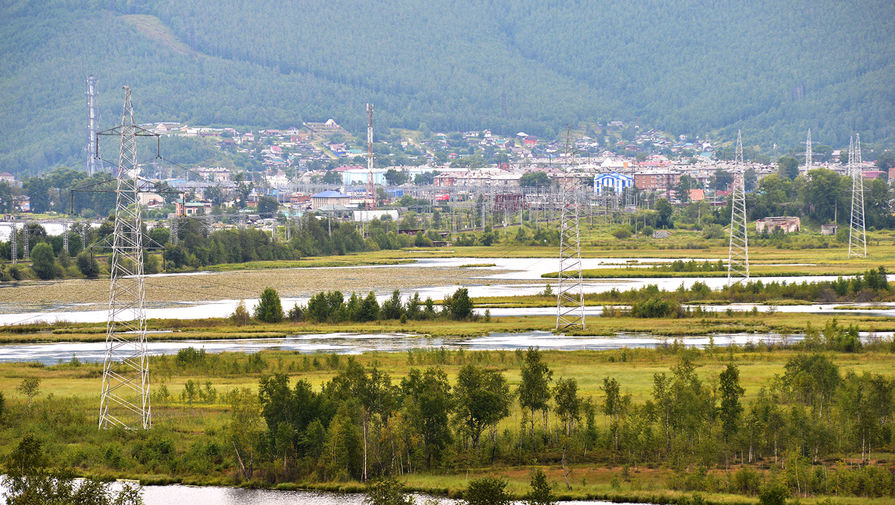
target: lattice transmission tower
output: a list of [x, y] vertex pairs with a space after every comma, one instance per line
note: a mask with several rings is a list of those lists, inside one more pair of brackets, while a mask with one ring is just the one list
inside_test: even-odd
[[[580, 326], [583, 330], [586, 325], [582, 272], [579, 221], [579, 207], [578, 188], [567, 184], [560, 190], [561, 196], [560, 234], [556, 330]], [[571, 157], [571, 136], [569, 128], [567, 148]]]
[[809, 128], [807, 135], [806, 143], [805, 160], [805, 168], [806, 172], [812, 170], [813, 166], [813, 157], [812, 146], [811, 131]]
[[736, 148], [733, 189], [731, 196], [731, 217], [729, 243], [728, 272], [728, 285], [749, 279], [748, 240], [748, 224], [745, 201], [745, 191], [743, 167], [743, 154], [741, 133], [738, 129]]
[[130, 87], [124, 86], [125, 96], [121, 125], [97, 134], [120, 136], [120, 151], [116, 177], [116, 201], [110, 275], [110, 293], [99, 419], [99, 428], [121, 427], [130, 429], [151, 428], [150, 384], [146, 340], [146, 317], [144, 308], [145, 286], [144, 280], [142, 223], [138, 194], [140, 189], [136, 142], [138, 136], [158, 136], [134, 124]]
[[862, 159], [860, 137], [857, 133], [854, 140], [850, 142], [848, 164], [848, 170], [852, 180], [852, 190], [848, 257], [867, 257], [864, 205], [863, 175], [861, 167]]
[[11, 226], [10, 243], [11, 255], [11, 259], [13, 265], [17, 264], [18, 255], [17, 238], [17, 232], [16, 223], [13, 219]]

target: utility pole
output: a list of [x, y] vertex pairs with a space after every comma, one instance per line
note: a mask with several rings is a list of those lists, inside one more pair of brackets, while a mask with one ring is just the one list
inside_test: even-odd
[[856, 134], [854, 142], [850, 142], [848, 166], [849, 173], [852, 178], [852, 191], [848, 257], [867, 257], [864, 205], [864, 199], [861, 146], [859, 134]]
[[735, 155], [735, 162], [733, 190], [731, 197], [731, 215], [728, 262], [728, 286], [744, 280], [749, 280], [748, 240], [748, 222], [746, 210], [743, 168], [743, 158], [741, 132], [738, 131]]
[[110, 294], [99, 418], [99, 429], [122, 427], [128, 429], [150, 429], [151, 421], [148, 357], [146, 350], [146, 317], [144, 308], [145, 290], [143, 262], [144, 258], [141, 215], [139, 201], [139, 171], [136, 142], [136, 136], [158, 136], [134, 124], [130, 87], [124, 86], [125, 95], [121, 125], [97, 134], [120, 136], [120, 153], [116, 176], [116, 201], [110, 275]]

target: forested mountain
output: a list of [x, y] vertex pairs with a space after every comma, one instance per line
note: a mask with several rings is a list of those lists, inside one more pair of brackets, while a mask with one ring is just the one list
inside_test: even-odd
[[56, 163], [79, 163], [85, 135], [84, 79], [89, 72], [97, 75], [101, 126], [114, 125], [120, 112], [121, 84], [132, 85], [138, 121], [176, 120], [201, 125], [279, 127], [332, 117], [355, 131], [363, 128], [365, 101], [376, 103], [378, 125], [446, 130], [489, 127], [499, 132], [526, 131], [550, 138], [571, 122], [622, 119], [676, 133], [709, 135], [726, 141], [741, 127], [747, 143], [796, 147], [810, 126], [815, 142], [843, 146], [854, 129], [870, 144], [895, 141], [895, 5], [890, 0], [696, 1], [635, 0], [628, 2], [569, 0], [564, 2], [464, 0], [441, 2], [422, 0], [294, 2], [219, 0], [21, 0], [2, 3], [0, 15], [0, 170], [19, 172], [44, 169]]

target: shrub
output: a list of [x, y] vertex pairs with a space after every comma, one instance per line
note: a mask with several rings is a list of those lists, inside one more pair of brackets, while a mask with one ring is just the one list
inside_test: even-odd
[[250, 317], [250, 315], [247, 309], [243, 300], [240, 301], [233, 313], [230, 316], [231, 321], [238, 326], [242, 326], [248, 324]]
[[41, 242], [34, 246], [31, 252], [32, 268], [39, 278], [44, 280], [53, 279], [56, 275], [56, 266], [54, 253], [51, 245], [44, 242]]
[[724, 231], [722, 227], [718, 224], [711, 224], [703, 229], [703, 237], [707, 239], [716, 239], [724, 237]]
[[370, 291], [360, 304], [360, 306], [357, 317], [357, 321], [362, 322], [374, 321], [378, 319], [380, 309], [377, 301], [374, 292]]
[[94, 278], [98, 277], [99, 271], [99, 266], [92, 253], [87, 251], [83, 251], [77, 255], [76, 263], [78, 269], [86, 278]]
[[680, 310], [680, 304], [669, 300], [664, 300], [657, 297], [653, 297], [643, 302], [635, 302], [632, 304], [631, 313], [633, 317], [646, 318], [657, 318], [678, 317]]
[[759, 496], [759, 505], [785, 505], [787, 496], [789, 494], [786, 488], [781, 484], [776, 481], [765, 486], [762, 490]]
[[618, 228], [612, 231], [612, 235], [616, 238], [621, 240], [622, 239], [626, 239], [632, 236], [632, 232], [630, 227], [626, 225]]
[[749, 468], [742, 468], [733, 474], [731, 486], [734, 493], [748, 495], [754, 495], [758, 493], [760, 488], [760, 476], [756, 471]]
[[402, 484], [393, 478], [371, 481], [366, 488], [364, 502], [367, 505], [411, 505], [415, 502], [412, 497], [405, 495]]
[[472, 314], [473, 303], [468, 295], [468, 290], [465, 288], [458, 288], [453, 295], [446, 297], [444, 301], [444, 310], [448, 316], [455, 320], [464, 320], [469, 318]]
[[545, 474], [542, 470], [538, 469], [532, 474], [530, 484], [530, 490], [525, 499], [525, 505], [554, 505], [556, 501], [553, 495]]
[[511, 502], [511, 498], [506, 489], [507, 482], [503, 480], [491, 477], [483, 477], [470, 482], [464, 494], [464, 498], [463, 502], [468, 505], [509, 505]]
[[255, 318], [262, 322], [275, 323], [282, 321], [284, 316], [279, 295], [275, 289], [268, 287], [263, 290], [258, 306], [255, 309]]
[[293, 322], [299, 322], [304, 320], [305, 313], [305, 309], [297, 304], [296, 304], [288, 311], [287, 315], [288, 319]]
[[13, 265], [9, 267], [8, 273], [10, 277], [14, 280], [18, 281], [23, 279], [23, 274], [21, 268], [17, 265]]
[[391, 298], [383, 302], [380, 315], [381, 319], [388, 320], [400, 319], [403, 314], [403, 306], [401, 302], [399, 289], [393, 291]]

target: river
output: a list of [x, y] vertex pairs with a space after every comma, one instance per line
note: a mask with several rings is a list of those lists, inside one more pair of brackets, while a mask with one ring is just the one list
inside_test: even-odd
[[[704, 348], [711, 345], [722, 347], [733, 345], [788, 344], [802, 341], [803, 335], [737, 333], [689, 336], [673, 338], [637, 333], [621, 333], [611, 336], [584, 336], [555, 334], [548, 331], [529, 331], [518, 333], [494, 333], [478, 337], [445, 337], [435, 338], [393, 333], [369, 334], [339, 333], [298, 335], [284, 338], [269, 338], [213, 340], [174, 340], [166, 341], [148, 340], [147, 350], [150, 355], [172, 355], [184, 348], [191, 347], [210, 353], [229, 352], [253, 353], [265, 350], [274, 350], [315, 353], [356, 354], [367, 352], [405, 352], [409, 350], [437, 349], [492, 350], [513, 351], [530, 347], [553, 350], [571, 351], [580, 350], [605, 350], [629, 348], [655, 348], [677, 343], [686, 347]], [[75, 357], [82, 362], [100, 362], [104, 359], [105, 342], [57, 342], [40, 344], [9, 344], [0, 346], [0, 363], [23, 362], [39, 362], [49, 366], [68, 361]], [[892, 332], [870, 334], [863, 331], [860, 336], [866, 342], [878, 339], [892, 339]]]
[[[416, 291], [423, 298], [439, 299], [461, 287], [468, 288], [470, 297], [532, 295], [542, 292], [548, 283], [555, 285], [555, 281], [540, 278], [542, 274], [557, 271], [556, 258], [465, 258], [427, 258], [418, 260], [409, 266], [420, 268], [460, 267], [467, 265], [489, 265], [469, 268], [473, 275], [470, 281], [459, 284], [420, 287], [403, 293], [407, 297]], [[96, 323], [107, 321], [106, 309], [87, 308], [73, 300], [51, 306], [39, 311], [23, 311], [13, 306], [0, 306], [0, 325], [29, 324], [44, 322]], [[146, 306], [146, 316], [152, 319], [190, 319], [226, 317], [232, 313], [241, 300], [222, 299], [211, 301], [168, 302]], [[584, 292], [589, 293], [605, 292], [613, 289], [624, 290], [653, 284], [667, 290], [676, 289], [680, 286], [689, 287], [700, 281], [715, 289], [726, 286], [727, 278], [679, 277], [652, 278], [587, 279], [584, 283]], [[660, 258], [582, 258], [582, 265], [584, 269], [615, 268], [624, 265], [642, 267], [673, 260]], [[782, 282], [793, 283], [835, 280], [835, 276], [799, 276], [755, 278], [764, 282]], [[817, 309], [810, 306], [781, 307], [776, 310], [800, 312], [833, 311], [832, 307]], [[284, 308], [307, 303], [308, 296], [300, 297], [282, 297]], [[533, 315], [543, 312], [533, 309], [512, 309], [512, 315]], [[376, 291], [380, 302], [390, 296], [392, 289], [379, 287]], [[409, 264], [334, 268], [386, 268], [399, 269]], [[184, 274], [155, 274], [155, 276], [190, 275], [217, 275], [209, 272], [195, 272]], [[751, 305], [732, 305], [731, 310], [751, 310]], [[257, 303], [257, 299], [246, 299], [245, 303], [250, 309]], [[511, 315], [494, 309], [492, 315]], [[587, 309], [594, 315], [600, 313], [598, 308]], [[880, 315], [895, 315], [893, 311]]]

